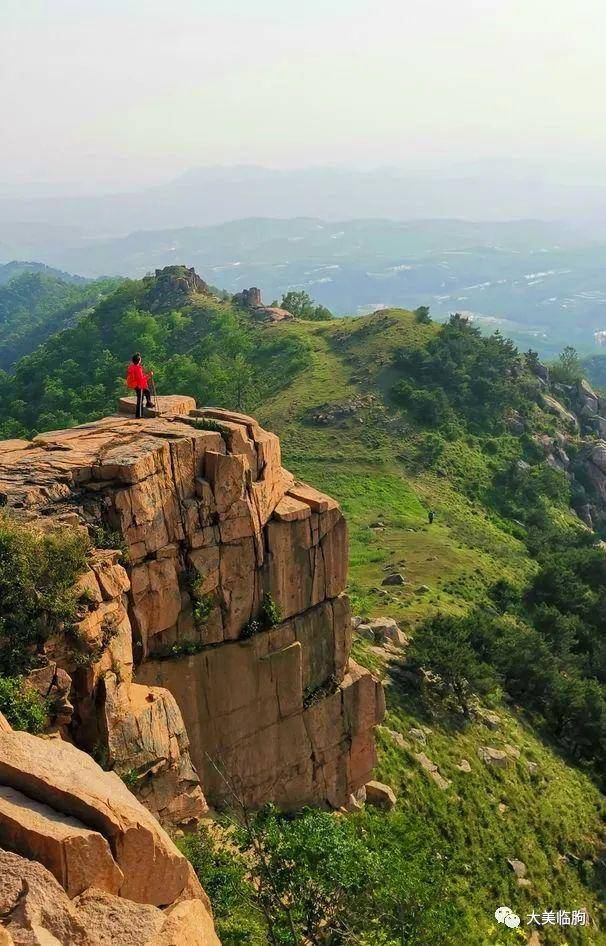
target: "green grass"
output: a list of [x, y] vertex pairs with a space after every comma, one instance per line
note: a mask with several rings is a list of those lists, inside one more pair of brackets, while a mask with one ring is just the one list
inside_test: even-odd
[[[296, 475], [338, 499], [348, 520], [350, 537], [349, 591], [355, 614], [395, 616], [411, 632], [420, 621], [438, 611], [462, 613], [484, 598], [487, 587], [502, 577], [521, 587], [536, 569], [517, 528], [481, 503], [495, 468], [504, 457], [518, 458], [519, 442], [513, 438], [497, 437], [492, 448], [472, 437], [453, 439], [435, 464], [426, 466], [415, 461], [424, 444], [418, 428], [388, 400], [392, 382], [391, 355], [397, 346], [420, 346], [436, 331], [435, 326], [418, 326], [410, 313], [389, 310], [368, 318], [321, 324], [290, 323], [270, 329], [304, 337], [311, 346], [310, 365], [287, 386], [256, 409], [261, 421], [281, 436], [285, 464]], [[431, 715], [419, 693], [393, 681], [386, 689], [388, 710], [384, 728], [380, 730], [378, 778], [395, 787], [401, 808], [420, 814], [454, 846], [457, 908], [466, 919], [466, 946], [521, 942], [527, 938], [496, 926], [493, 910], [504, 902], [523, 914], [532, 910], [588, 908], [597, 922], [603, 924], [604, 874], [599, 872], [606, 853], [606, 801], [588, 777], [566, 761], [516, 709], [496, 703], [504, 724], [496, 733], [475, 722], [465, 727], [440, 712]], [[367, 391], [376, 392], [376, 402], [361, 406], [358, 416], [324, 427], [309, 422], [310, 409], [326, 404], [338, 404]], [[595, 929], [543, 930], [542, 943], [606, 944], [606, 936]], [[477, 756], [478, 745], [502, 746], [512, 745], [522, 753], [503, 773], [487, 766]], [[364, 640], [354, 639], [353, 658], [378, 674], [386, 673], [381, 653]], [[453, 784], [443, 793], [421, 768], [413, 754], [424, 750]], [[519, 858], [527, 864], [531, 887], [519, 888], [506, 858]], [[388, 570], [402, 571], [408, 583], [401, 588], [380, 585]], [[417, 746], [407, 733], [423, 724], [432, 728], [425, 747]], [[408, 747], [399, 749], [386, 730], [403, 733]], [[455, 768], [463, 757], [469, 760], [473, 772], [465, 774]], [[538, 763], [538, 777], [531, 776], [526, 762]], [[427, 508], [435, 509], [435, 523], [428, 525]], [[554, 517], [569, 521], [569, 514], [554, 509]], [[416, 593], [422, 584], [430, 591]]]
[[[501, 708], [502, 726], [496, 733], [477, 723], [463, 726], [460, 720], [428, 716], [417, 698], [401, 687], [388, 687], [389, 706], [384, 728], [380, 729], [378, 778], [390, 783], [398, 792], [400, 808], [425, 815], [456, 851], [452, 866], [458, 879], [458, 907], [467, 916], [469, 932], [466, 946], [480, 946], [489, 932], [496, 904], [507, 903], [521, 916], [534, 910], [587, 908], [600, 927], [604, 924], [605, 875], [595, 863], [604, 856], [605, 800], [587, 776], [571, 768], [520, 717]], [[504, 772], [488, 766], [478, 758], [477, 747], [485, 745], [501, 749], [511, 745], [520, 751], [520, 759], [512, 758]], [[576, 930], [564, 937], [558, 930], [545, 943], [606, 943], [605, 935]], [[424, 751], [452, 784], [445, 792], [436, 786], [414, 757]], [[520, 888], [506, 860], [517, 857], [527, 865], [528, 888]], [[409, 729], [429, 724], [426, 746], [422, 746], [409, 736]], [[407, 739], [407, 748], [398, 748], [385, 730], [401, 732]], [[472, 771], [464, 774], [456, 768], [463, 758], [469, 761]], [[527, 761], [538, 764], [537, 774], [530, 773]]]
[[[485, 587], [503, 575], [519, 582], [534, 568], [521, 543], [452, 481], [474, 483], [487, 478], [486, 461], [476, 447], [453, 443], [445, 479], [428, 470], [414, 474], [408, 461], [416, 432], [383, 396], [394, 346], [418, 345], [435, 332], [437, 327], [417, 325], [410, 313], [393, 310], [368, 318], [317, 324], [296, 322], [270, 328], [309, 340], [312, 351], [311, 363], [290, 385], [260, 405], [257, 412], [262, 422], [281, 436], [285, 463], [294, 474], [336, 497], [342, 505], [350, 527], [350, 589], [354, 603], [373, 616], [388, 614], [412, 625], [436, 610], [459, 612], [481, 596]], [[359, 419], [349, 419], [337, 426], [320, 426], [309, 422], [309, 410], [322, 404], [341, 403], [372, 389], [374, 380], [377, 402], [361, 409]], [[401, 569], [409, 583], [401, 589], [381, 589], [386, 572], [384, 565]], [[435, 524], [428, 526], [427, 508], [436, 510]], [[418, 596], [414, 591], [424, 584], [431, 590]], [[385, 524], [381, 530], [369, 528], [378, 520]]]

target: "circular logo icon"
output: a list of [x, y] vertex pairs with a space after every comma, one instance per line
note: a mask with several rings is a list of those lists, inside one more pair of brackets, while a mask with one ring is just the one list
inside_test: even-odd
[[500, 923], [504, 923], [506, 916], [512, 912], [510, 908], [506, 906], [500, 906], [495, 912], [495, 919]]

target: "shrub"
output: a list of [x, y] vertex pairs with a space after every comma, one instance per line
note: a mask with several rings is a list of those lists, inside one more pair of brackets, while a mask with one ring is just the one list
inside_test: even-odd
[[416, 322], [420, 324], [430, 324], [432, 320], [430, 316], [430, 308], [427, 306], [419, 306], [414, 312]]
[[326, 307], [315, 303], [308, 293], [303, 290], [291, 290], [282, 296], [280, 306], [294, 315], [305, 320], [318, 321], [327, 321], [333, 318], [332, 314]]
[[241, 640], [246, 640], [279, 624], [282, 620], [282, 615], [280, 609], [269, 592], [264, 594], [260, 615], [256, 618], [251, 618], [246, 624], [242, 630], [240, 636]]
[[[442, 863], [444, 846], [426, 825], [395, 811], [389, 815], [371, 812], [345, 818], [323, 811], [305, 809], [295, 815], [283, 815], [271, 806], [254, 814], [243, 811], [243, 824], [231, 829], [223, 845], [205, 828], [180, 842], [182, 849], [190, 859], [215, 908], [219, 934], [226, 946], [239, 942], [256, 942], [261, 928], [266, 928], [262, 942], [293, 946], [303, 943], [381, 944], [441, 942], [444, 932], [453, 930], [457, 922], [452, 909], [440, 898], [446, 879]], [[238, 939], [223, 924], [229, 918], [238, 918]]]
[[223, 846], [206, 825], [201, 824], [196, 833], [188, 835], [179, 842], [179, 847], [191, 863], [212, 903], [217, 932], [224, 946], [239, 946], [243, 944], [255, 944], [265, 946], [267, 939], [262, 913], [256, 901], [257, 893], [250, 872], [249, 859], [226, 837]]
[[566, 346], [560, 354], [557, 361], [550, 366], [551, 376], [553, 380], [566, 384], [572, 384], [582, 379], [583, 375], [583, 366], [575, 348], [571, 346]]
[[47, 714], [44, 700], [34, 691], [26, 687], [22, 677], [8, 677], [0, 676], [0, 712], [3, 713], [10, 725], [17, 730], [23, 730], [35, 734], [43, 733], [47, 720]]
[[486, 663], [479, 659], [472, 643], [470, 622], [445, 615], [437, 615], [426, 622], [417, 632], [409, 649], [408, 662], [415, 666], [419, 666], [437, 676], [436, 687], [445, 693], [454, 697], [458, 706], [465, 716], [470, 716], [470, 701], [474, 693], [487, 693], [494, 685], [494, 680]]
[[0, 675], [8, 676], [22, 673], [33, 666], [45, 640], [52, 634], [72, 628], [76, 617], [76, 602], [73, 588], [78, 575], [85, 569], [88, 541], [78, 532], [66, 530], [41, 536], [5, 517], [0, 517]]

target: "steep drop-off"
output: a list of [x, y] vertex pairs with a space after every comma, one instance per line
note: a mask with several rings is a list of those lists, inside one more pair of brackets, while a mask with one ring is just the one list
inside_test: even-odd
[[[75, 707], [71, 721], [59, 720], [61, 730], [126, 778], [143, 802], [167, 824], [193, 821], [206, 811], [203, 793], [214, 806], [231, 802], [233, 794], [253, 807], [270, 800], [287, 809], [307, 803], [339, 806], [370, 777], [375, 760], [374, 727], [383, 714], [383, 690], [370, 673], [350, 661], [350, 611], [344, 591], [347, 568], [346, 525], [336, 501], [296, 481], [281, 465], [279, 440], [249, 417], [213, 409], [198, 410], [190, 397], [160, 399], [163, 416], [138, 421], [131, 417], [132, 402], [122, 401], [120, 415], [77, 428], [39, 435], [34, 441], [4, 442], [0, 447], [0, 493], [4, 507], [36, 528], [84, 528], [94, 537], [89, 570], [80, 580], [82, 617], [70, 639], [49, 640], [44, 658], [72, 677], [62, 687]], [[122, 544], [125, 568], [110, 548]]]

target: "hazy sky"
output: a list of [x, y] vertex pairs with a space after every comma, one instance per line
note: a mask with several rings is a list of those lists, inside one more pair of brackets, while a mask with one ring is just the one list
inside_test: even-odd
[[259, 0], [0, 0], [0, 110], [3, 128], [0, 151], [0, 183], [80, 181], [92, 186], [145, 184], [170, 177], [189, 167], [207, 164], [261, 163], [281, 167], [341, 163], [359, 166], [461, 164], [489, 159], [511, 162], [515, 167], [578, 177], [601, 175], [606, 163], [604, 51], [606, 4], [601, 0]]

